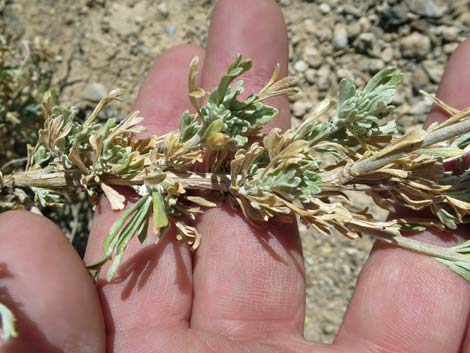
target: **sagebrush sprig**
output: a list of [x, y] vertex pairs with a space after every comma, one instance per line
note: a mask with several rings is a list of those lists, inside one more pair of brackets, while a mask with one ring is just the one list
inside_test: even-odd
[[[129, 186], [140, 196], [136, 202], [123, 211], [106, 236], [103, 246], [103, 259], [89, 266], [90, 270], [97, 271], [107, 262], [113, 260], [106, 277], [109, 281], [115, 277], [129, 242], [136, 236], [142, 243], [146, 240], [150, 223], [158, 240], [174, 225], [177, 238], [186, 242], [195, 251], [203, 236], [191, 224], [205, 208], [217, 206], [210, 194], [196, 195], [193, 190], [212, 190], [232, 207], [240, 210], [249, 221], [257, 225], [270, 221], [294, 223], [296, 215], [305, 224], [323, 235], [339, 232], [353, 240], [366, 234], [393, 244], [434, 257], [470, 281], [470, 241], [451, 248], [434, 246], [402, 236], [405, 231], [417, 232], [430, 228], [441, 230], [454, 228], [468, 221], [470, 212], [469, 171], [456, 176], [444, 170], [444, 163], [462, 159], [470, 149], [470, 110], [459, 111], [434, 98], [435, 103], [451, 115], [447, 121], [433, 124], [427, 129], [417, 128], [401, 136], [397, 131], [394, 120], [383, 119], [392, 111], [392, 98], [403, 77], [395, 68], [387, 68], [376, 74], [361, 91], [350, 79], [341, 80], [338, 101], [328, 100], [322, 101], [296, 130], [281, 131], [275, 128], [265, 134], [261, 129], [278, 114], [278, 110], [265, 104], [264, 100], [274, 96], [295, 93], [294, 80], [290, 78], [279, 79], [279, 67], [275, 68], [273, 77], [261, 91], [241, 100], [243, 81], [233, 82], [251, 68], [251, 63], [238, 56], [212, 93], [196, 85], [198, 62], [195, 58], [190, 65], [188, 84], [190, 101], [196, 113], [185, 112], [181, 115], [179, 130], [139, 140], [143, 119], [135, 111], [119, 122], [115, 117], [102, 121], [98, 118], [104, 107], [122, 94], [120, 90], [111, 91], [84, 122], [77, 119], [75, 108], [56, 107], [47, 93], [44, 100], [45, 123], [35, 147], [29, 147], [27, 171], [0, 177], [0, 187], [11, 192], [23, 188], [32, 188], [40, 204], [60, 203], [60, 196], [78, 188], [85, 190], [93, 201], [101, 191], [105, 194], [114, 210], [125, 209], [126, 198], [115, 186]], [[384, 222], [373, 221], [367, 210], [354, 210], [345, 190], [365, 192], [381, 207], [391, 211], [404, 207], [417, 211], [428, 210], [434, 217], [392, 218]]]

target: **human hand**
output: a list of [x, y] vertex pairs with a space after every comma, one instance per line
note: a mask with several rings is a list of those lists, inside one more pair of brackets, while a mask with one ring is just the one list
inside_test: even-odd
[[[470, 304], [470, 285], [437, 261], [400, 249], [376, 245], [365, 265], [339, 333], [333, 345], [323, 345], [305, 341], [303, 335], [305, 308], [305, 285], [300, 240], [295, 226], [265, 230], [253, 230], [237, 213], [221, 208], [206, 211], [198, 225], [203, 238], [200, 248], [193, 254], [170, 233], [157, 245], [142, 246], [136, 241], [130, 244], [116, 281], [108, 283], [101, 279], [95, 287], [76, 253], [56, 226], [46, 219], [24, 212], [10, 212], [0, 215], [0, 274], [0, 300], [16, 313], [20, 337], [0, 346], [0, 352], [134, 353], [147, 352], [179, 353], [218, 352], [306, 352], [313, 353], [418, 352], [435, 353], [470, 352], [470, 339], [466, 338]], [[259, 90], [270, 77], [275, 64], [279, 62], [284, 76], [287, 71], [288, 52], [287, 35], [281, 12], [272, 0], [221, 0], [214, 11], [206, 50], [192, 46], [180, 46], [165, 53], [157, 60], [144, 84], [135, 106], [141, 113], [151, 133], [160, 134], [177, 127], [177, 119], [182, 111], [190, 107], [186, 85], [189, 62], [196, 54], [202, 60], [201, 86], [211, 90], [237, 52], [253, 60], [254, 68], [244, 77], [248, 93]], [[448, 66], [439, 89], [440, 98], [460, 109], [469, 104], [470, 74], [470, 41], [458, 47]], [[98, 260], [101, 256], [103, 237], [117, 216], [105, 201], [98, 205], [86, 255], [86, 261]], [[288, 128], [290, 119], [287, 99], [278, 98], [272, 101], [282, 112], [275, 122], [280, 128]], [[430, 119], [440, 119], [443, 115], [436, 109]], [[430, 233], [421, 236], [432, 238]]]

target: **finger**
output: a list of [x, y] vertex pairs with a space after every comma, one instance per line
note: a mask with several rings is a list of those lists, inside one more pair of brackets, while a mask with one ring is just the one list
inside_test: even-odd
[[[203, 238], [200, 247], [196, 253], [193, 274], [193, 308], [191, 316], [191, 327], [236, 338], [259, 338], [280, 332], [301, 333], [303, 329], [305, 294], [303, 264], [299, 237], [295, 224], [273, 226], [269, 229], [253, 229], [238, 212], [232, 212], [224, 207], [205, 211], [198, 226]], [[253, 1], [249, 0], [237, 1], [222, 0], [217, 3], [212, 16], [203, 74], [203, 86], [207, 89], [214, 88], [226, 68], [238, 53], [253, 60], [253, 69], [243, 77], [247, 94], [259, 91], [270, 78], [276, 64], [280, 63], [282, 75], [286, 75], [288, 54], [287, 33], [282, 14], [274, 1], [267, 0]], [[278, 99], [272, 102], [281, 110], [281, 115], [276, 122], [277, 126], [288, 127], [289, 123], [288, 102], [284, 99]]]
[[[162, 326], [186, 325], [190, 313], [192, 293], [191, 276], [191, 258], [187, 248], [174, 240], [175, 237], [171, 230], [158, 245], [142, 246], [137, 239], [131, 241], [127, 250], [118, 274], [119, 279], [111, 284], [102, 279], [98, 285], [105, 312], [105, 317], [108, 333], [116, 343], [124, 335], [124, 331], [136, 332], [141, 329], [154, 330]], [[177, 128], [179, 115], [191, 105], [187, 96], [187, 78], [189, 71], [189, 64], [193, 57], [198, 56], [203, 59], [204, 51], [198, 47], [185, 45], [174, 48], [163, 54], [154, 64], [135, 103], [135, 109], [140, 110], [150, 134], [160, 134]], [[97, 208], [86, 254], [87, 261], [96, 261], [102, 257], [102, 246], [104, 237], [119, 214], [111, 210], [106, 199]], [[100, 272], [105, 276], [107, 267]], [[149, 238], [154, 239], [154, 236], [149, 234]]]
[[[452, 107], [458, 109], [463, 109], [470, 106], [470, 99], [468, 95], [470, 85], [467, 78], [470, 77], [470, 55], [467, 53], [470, 52], [470, 40], [467, 39], [461, 44], [457, 48], [450, 58], [445, 71], [445, 79], [443, 79], [439, 85], [437, 96], [446, 103]], [[436, 121], [442, 121], [448, 118], [448, 114], [438, 107], [434, 105], [429, 117], [426, 122], [427, 126]]]
[[6, 343], [0, 342], [0, 352], [41, 352], [54, 353], [65, 352], [102, 353], [104, 349], [104, 327], [98, 298], [92, 281], [78, 255], [58, 228], [47, 219], [27, 212], [7, 212], [0, 215], [0, 279], [0, 302], [8, 306], [15, 316], [19, 336]]
[[[361, 344], [378, 351], [403, 352], [444, 352], [448, 353], [459, 352], [464, 336], [467, 319], [470, 308], [470, 284], [436, 260], [404, 250], [379, 244], [376, 245], [363, 269], [343, 323], [335, 342], [349, 346]], [[470, 96], [461, 93], [470, 91], [470, 71], [468, 67], [470, 56], [470, 47], [467, 41], [460, 46], [452, 56], [446, 69], [439, 90], [440, 98], [457, 107], [467, 106], [470, 102]], [[435, 243], [446, 243], [428, 232], [419, 236]], [[449, 244], [457, 237], [449, 232], [444, 237]], [[438, 119], [440, 114], [435, 110], [431, 118]]]

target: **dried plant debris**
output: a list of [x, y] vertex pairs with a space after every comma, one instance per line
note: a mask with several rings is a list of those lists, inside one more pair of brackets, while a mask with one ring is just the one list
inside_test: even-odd
[[57, 64], [55, 57], [46, 44], [38, 40], [34, 41], [19, 40], [11, 33], [7, 32], [4, 26], [0, 24], [0, 147], [0, 165], [26, 155], [26, 144], [34, 144], [37, 139], [37, 134], [43, 123], [43, 113], [40, 103], [45, 92], [49, 89]]
[[[44, 123], [43, 112], [41, 105], [42, 98], [51, 85], [52, 77], [57, 65], [56, 59], [46, 44], [37, 40], [33, 41], [20, 40], [5, 28], [4, 24], [0, 24], [0, 173], [5, 173], [23, 169], [26, 163], [26, 145], [36, 143], [38, 136], [38, 132]], [[18, 190], [14, 193], [2, 194], [0, 189], [0, 212], [9, 209], [31, 207], [27, 205], [28, 198], [26, 192]]]
[[7, 340], [10, 338], [17, 337], [18, 333], [15, 326], [15, 319], [11, 311], [4, 305], [0, 303], [0, 319], [2, 330], [3, 331], [0, 336], [2, 340]]
[[[82, 188], [94, 203], [98, 194], [103, 192], [114, 210], [124, 210], [108, 232], [103, 245], [103, 259], [88, 266], [95, 274], [107, 261], [112, 261], [106, 279], [111, 280], [117, 275], [119, 265], [129, 243], [135, 236], [143, 243], [147, 238], [149, 225], [159, 240], [174, 225], [177, 238], [183, 241], [192, 249], [197, 249], [203, 237], [192, 224], [205, 208], [216, 206], [214, 192], [234, 209], [240, 209], [247, 220], [258, 226], [269, 221], [292, 223], [297, 215], [302, 223], [327, 236], [336, 231], [352, 239], [367, 235], [436, 258], [470, 281], [470, 242], [451, 247], [440, 247], [402, 236], [403, 232], [416, 232], [431, 228], [441, 231], [467, 222], [470, 215], [469, 170], [456, 175], [445, 170], [444, 163], [453, 161], [461, 164], [470, 149], [470, 110], [458, 110], [433, 97], [434, 102], [450, 115], [447, 121], [432, 124], [428, 129], [417, 128], [402, 136], [397, 132], [394, 120], [386, 119], [392, 108], [392, 98], [403, 77], [394, 67], [380, 70], [361, 91], [350, 79], [341, 80], [338, 101], [324, 100], [317, 105], [310, 116], [294, 131], [274, 129], [265, 134], [261, 128], [277, 116], [279, 110], [264, 103], [267, 98], [295, 93], [294, 80], [288, 77], [279, 79], [279, 68], [275, 68], [273, 77], [261, 91], [242, 100], [243, 81], [233, 82], [251, 68], [251, 62], [238, 56], [213, 92], [207, 92], [195, 83], [198, 67], [197, 57], [191, 62], [189, 77], [189, 96], [196, 113], [184, 112], [180, 119], [179, 130], [142, 139], [137, 136], [145, 130], [141, 125], [144, 119], [135, 111], [122, 120], [110, 118], [103, 122], [97, 118], [108, 104], [121, 98], [122, 90], [112, 90], [83, 122], [77, 119], [75, 107], [66, 108], [55, 105], [51, 94], [45, 94], [43, 102], [45, 121], [35, 146], [28, 146], [27, 170], [1, 176], [0, 184], [4, 191], [17, 194], [27, 187], [34, 191], [36, 204], [46, 205], [62, 203], [63, 196]], [[385, 222], [375, 222], [367, 210], [354, 210], [345, 192], [350, 190], [369, 194], [377, 205], [390, 211], [403, 207], [416, 211], [427, 210], [421, 218], [392, 218]], [[138, 200], [125, 209], [126, 197], [118, 191], [117, 186], [129, 186], [137, 192]], [[213, 193], [195, 194], [193, 190], [207, 190]]]

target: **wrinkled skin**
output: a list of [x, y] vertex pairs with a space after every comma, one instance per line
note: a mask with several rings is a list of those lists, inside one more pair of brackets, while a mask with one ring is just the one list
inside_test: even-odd
[[[78, 256], [58, 228], [45, 218], [23, 212], [10, 212], [0, 215], [0, 300], [10, 306], [17, 316], [20, 337], [7, 344], [0, 344], [0, 352], [134, 353], [155, 352], [169, 353], [242, 352], [260, 353], [291, 352], [327, 353], [410, 352], [440, 353], [470, 352], [467, 323], [470, 305], [470, 285], [437, 261], [400, 249], [376, 244], [362, 272], [342, 325], [333, 344], [325, 345], [304, 341], [303, 334], [305, 307], [305, 281], [300, 241], [296, 227], [273, 228], [265, 231], [252, 229], [239, 214], [222, 208], [207, 211], [197, 226], [204, 237], [200, 249], [193, 254], [170, 234], [158, 245], [132, 243], [120, 271], [120, 280], [109, 284], [101, 280], [95, 287]], [[176, 128], [180, 112], [191, 107], [186, 92], [188, 66], [192, 57], [199, 56], [203, 66], [199, 84], [211, 90], [237, 52], [253, 60], [254, 68], [244, 77], [248, 93], [259, 90], [270, 77], [275, 64], [280, 62], [284, 76], [287, 72], [288, 52], [287, 32], [280, 9], [272, 0], [219, 0], [212, 17], [207, 48], [185, 45], [176, 47], [162, 54], [152, 68], [135, 103], [135, 108], [140, 110], [151, 133], [159, 134]], [[439, 97], [458, 109], [470, 104], [470, 41], [465, 41], [452, 55], [439, 88]], [[102, 200], [97, 209], [86, 254], [87, 262], [100, 259], [103, 236], [118, 214], [111, 211], [106, 201]], [[290, 121], [288, 102], [284, 97], [270, 101], [282, 111], [274, 125], [287, 129]], [[437, 236], [427, 233], [418, 236], [437, 242], [450, 244], [462, 238], [454, 234]], [[434, 109], [429, 120], [444, 119], [442, 112]]]

